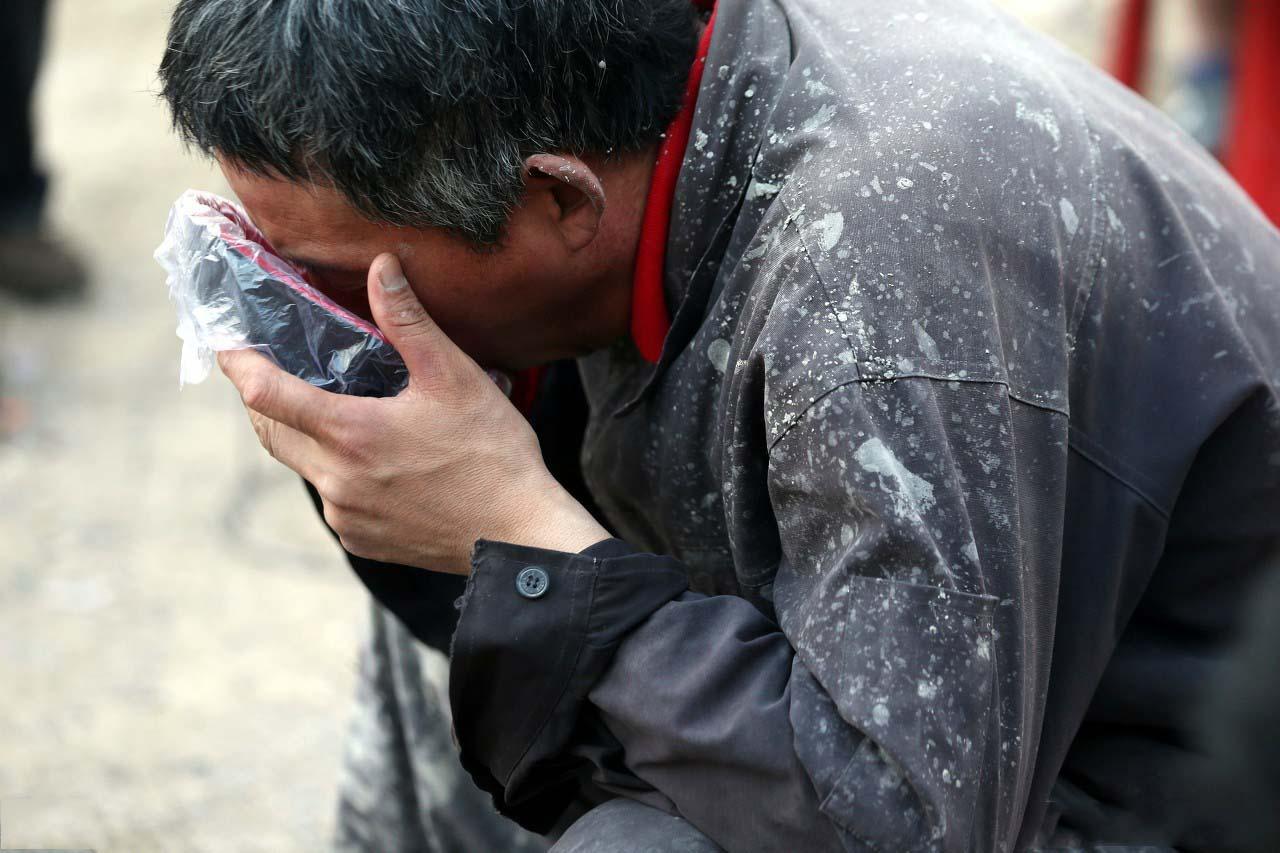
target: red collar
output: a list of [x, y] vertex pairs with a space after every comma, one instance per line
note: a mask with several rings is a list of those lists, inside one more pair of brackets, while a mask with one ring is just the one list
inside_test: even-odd
[[714, 3], [694, 1], [698, 6], [711, 7], [711, 15], [702, 34], [694, 62], [690, 71], [682, 107], [668, 128], [659, 150], [646, 202], [634, 271], [631, 322], [632, 338], [641, 355], [652, 364], [658, 361], [671, 324], [664, 288], [664, 273], [670, 217], [677, 181], [690, 135], [695, 107], [715, 20]]
[[[653, 364], [658, 361], [671, 323], [664, 292], [663, 278], [670, 214], [677, 180], [690, 133], [695, 106], [715, 18], [715, 0], [693, 0], [694, 5], [711, 11], [691, 69], [681, 110], [668, 128], [659, 152], [646, 202], [633, 280], [631, 331], [634, 342], [645, 359]], [[531, 416], [546, 368], [536, 367], [517, 372], [513, 378], [512, 401], [523, 414]]]

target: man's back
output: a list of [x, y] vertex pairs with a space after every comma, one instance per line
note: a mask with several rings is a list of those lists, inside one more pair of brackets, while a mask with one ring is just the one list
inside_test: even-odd
[[[590, 486], [630, 542], [684, 559], [698, 590], [742, 594], [777, 617], [813, 687], [835, 703], [835, 716], [872, 738], [888, 760], [827, 766], [844, 754], [796, 748], [835, 820], [872, 843], [893, 838], [883, 813], [923, 807], [968, 822], [974, 849], [1033, 840], [1049, 807], [1062, 829], [1097, 838], [1188, 838], [1176, 819], [1190, 765], [1189, 723], [1266, 552], [1280, 541], [1280, 410], [1275, 389], [1280, 378], [1280, 238], [1208, 157], [1128, 92], [979, 3], [795, 3], [722, 3], [673, 218], [666, 282], [677, 325], [656, 378], [628, 353], [598, 355], [582, 365], [596, 414], [584, 455]], [[861, 792], [859, 773], [933, 766], [939, 777], [910, 779], [910, 793], [841, 804], [843, 792]], [[942, 606], [991, 622], [990, 642], [964, 628], [935, 645], [915, 635]], [[919, 600], [863, 638], [853, 629], [906, 590]]]

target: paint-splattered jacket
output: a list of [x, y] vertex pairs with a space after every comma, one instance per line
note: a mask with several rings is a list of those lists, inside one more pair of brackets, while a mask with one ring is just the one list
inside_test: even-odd
[[675, 323], [656, 370], [624, 343], [579, 364], [593, 413], [581, 454], [588, 485], [620, 538], [576, 556], [480, 542], [454, 645], [451, 680], [454, 721], [465, 765], [509, 814], [536, 830], [551, 827], [570, 801], [622, 794], [679, 814], [727, 850], [1008, 850], [1051, 835], [1166, 842], [1186, 829], [1173, 821], [1189, 723], [1264, 552], [1280, 539], [1280, 238], [1208, 157], [1151, 110], [1075, 58], [970, 0], [722, 0], [672, 220], [665, 281]]

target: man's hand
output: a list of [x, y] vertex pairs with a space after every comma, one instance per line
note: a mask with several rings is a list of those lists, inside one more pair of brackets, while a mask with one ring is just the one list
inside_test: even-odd
[[240, 393], [258, 437], [269, 453], [315, 486], [323, 500], [325, 517], [350, 553], [370, 559], [456, 573], [468, 573], [473, 545], [479, 538], [573, 552], [609, 537], [607, 531], [555, 481], [544, 465], [534, 431], [479, 366], [452, 343], [422, 307], [393, 255], [380, 255], [369, 269], [368, 288], [375, 321], [406, 362], [410, 376], [407, 388], [394, 398], [359, 398], [327, 393], [279, 369], [265, 357], [247, 350], [220, 354], [220, 367]]

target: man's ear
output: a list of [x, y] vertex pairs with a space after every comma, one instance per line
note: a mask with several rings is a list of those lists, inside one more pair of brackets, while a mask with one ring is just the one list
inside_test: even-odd
[[569, 249], [576, 252], [590, 244], [599, 231], [606, 201], [603, 185], [595, 173], [581, 160], [570, 155], [535, 154], [525, 160], [526, 192], [544, 191], [550, 193], [556, 218], [555, 224]]

